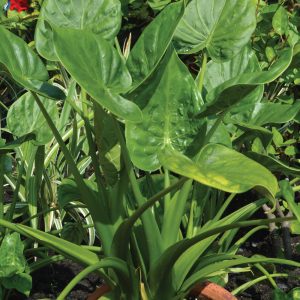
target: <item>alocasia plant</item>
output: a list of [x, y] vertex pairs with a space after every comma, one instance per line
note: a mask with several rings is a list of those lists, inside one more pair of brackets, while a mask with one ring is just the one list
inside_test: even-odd
[[[262, 102], [264, 86], [274, 81], [286, 71], [293, 59], [293, 46], [285, 46], [268, 69], [262, 69], [258, 58], [250, 45], [250, 39], [256, 27], [256, 1], [235, 1], [231, 0], [213, 1], [192, 0], [186, 5], [185, 1], [177, 1], [166, 6], [145, 29], [131, 50], [127, 60], [121, 52], [117, 36], [121, 22], [121, 3], [117, 1], [68, 1], [50, 0], [44, 2], [35, 35], [37, 51], [43, 57], [58, 64], [62, 73], [68, 95], [66, 102], [83, 123], [92, 174], [90, 180], [84, 178], [79, 164], [62, 131], [55, 102], [44, 97], [62, 101], [66, 97], [62, 91], [48, 82], [49, 77], [42, 62], [26, 43], [1, 27], [0, 36], [7, 43], [0, 47], [0, 62], [15, 81], [29, 91], [13, 104], [8, 114], [8, 129], [20, 139], [29, 134], [34, 134], [33, 144], [40, 146], [55, 138], [71, 175], [59, 184], [59, 200], [62, 207], [77, 201], [86, 206], [90, 213], [102, 247], [102, 255], [34, 228], [0, 219], [0, 225], [9, 228], [87, 266], [85, 270], [73, 279], [57, 299], [64, 299], [77, 282], [90, 272], [97, 271], [111, 288], [107, 299], [184, 299], [196, 283], [222, 276], [233, 266], [272, 263], [281, 263], [299, 267], [299, 263], [287, 260], [261, 257], [246, 258], [235, 254], [241, 242], [232, 243], [237, 228], [267, 224], [275, 220], [247, 220], [263, 205], [269, 202], [273, 205], [278, 188], [276, 177], [262, 164], [239, 152], [241, 143], [256, 132], [266, 146], [269, 142], [271, 131], [261, 126], [274, 122], [275, 117], [263, 113], [266, 105], [277, 105]], [[225, 211], [237, 193], [243, 193], [253, 189], [263, 197], [227, 215]], [[202, 64], [198, 76], [193, 76], [178, 54], [201, 52]], [[204, 202], [213, 200], [213, 194], [221, 198], [219, 210], [208, 220], [196, 214], [205, 207]], [[34, 122], [20, 126], [17, 119], [24, 109], [37, 113]], [[160, 9], [169, 1], [148, 1], [153, 8]], [[114, 179], [109, 178], [107, 159], [114, 171]], [[109, 161], [107, 153], [114, 148], [115, 157]], [[230, 193], [226, 201], [219, 195], [223, 192]], [[146, 175], [138, 179], [136, 168]], [[216, 248], [213, 243], [218, 239], [222, 240]], [[278, 110], [289, 109], [282, 104]], [[29, 202], [31, 212], [34, 202]], [[45, 121], [52, 133], [45, 128]]]

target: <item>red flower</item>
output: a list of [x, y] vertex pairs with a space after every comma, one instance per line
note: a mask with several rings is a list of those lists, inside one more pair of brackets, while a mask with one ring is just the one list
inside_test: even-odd
[[10, 10], [17, 10], [18, 12], [25, 11], [29, 9], [29, 0], [10, 0]]

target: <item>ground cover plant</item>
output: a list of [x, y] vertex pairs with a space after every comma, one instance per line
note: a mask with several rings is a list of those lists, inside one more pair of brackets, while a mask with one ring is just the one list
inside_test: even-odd
[[[300, 266], [291, 246], [291, 236], [300, 234], [298, 197], [300, 172], [298, 151], [300, 112], [299, 97], [300, 39], [300, 1], [282, 1], [194, 0], [188, 1], [46, 0], [42, 1], [2, 1], [6, 8], [0, 15], [0, 86], [2, 122], [0, 148], [0, 299], [13, 299], [17, 291], [29, 297], [34, 273], [58, 261], [69, 259], [85, 267], [54, 298], [59, 299], [73, 299], [69, 295], [75, 285], [94, 271], [105, 283], [92, 295], [104, 299], [192, 299], [199, 296], [209, 299], [243, 299], [243, 292], [262, 280], [268, 282], [273, 299], [298, 299], [300, 290], [297, 286], [287, 291], [280, 289], [277, 279], [290, 277]], [[268, 256], [255, 253], [244, 255], [241, 251], [247, 241], [260, 232], [266, 234], [270, 230], [270, 247], [275, 251]], [[246, 274], [248, 281], [229, 292], [221, 288], [229, 282], [231, 274]]]

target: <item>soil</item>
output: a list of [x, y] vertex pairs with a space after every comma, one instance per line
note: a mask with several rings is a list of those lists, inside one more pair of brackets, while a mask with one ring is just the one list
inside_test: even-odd
[[[296, 287], [300, 287], [300, 269], [298, 268], [280, 265], [273, 265], [269, 268], [276, 268], [277, 273], [286, 273], [290, 275], [286, 278], [274, 278], [275, 281], [280, 289], [285, 292], [289, 292], [291, 290]], [[237, 298], [240, 300], [273, 300], [273, 289], [268, 280], [265, 280], [255, 285], [242, 293], [239, 294]], [[246, 242], [243, 248], [240, 249], [238, 253], [247, 257], [257, 254], [262, 255], [269, 257], [275, 257], [274, 252], [271, 246], [272, 245], [271, 241], [270, 236], [266, 236], [262, 241], [256, 241]], [[241, 285], [262, 275], [261, 273], [253, 274], [249, 273], [230, 274], [228, 283], [226, 287], [229, 290], [233, 290]], [[291, 238], [293, 255], [292, 258], [295, 261], [300, 262], [300, 256], [295, 247], [300, 244], [300, 236], [295, 236]]]
[[[31, 300], [41, 300], [56, 299], [65, 286], [71, 281], [73, 277], [83, 269], [80, 265], [69, 260], [65, 260], [39, 270], [32, 274], [33, 278], [33, 288], [29, 298], [17, 293], [10, 294], [9, 300], [23, 300], [27, 299]], [[270, 237], [265, 235], [262, 231], [262, 240], [259, 235], [250, 241], [245, 243], [243, 247], [239, 250], [239, 254], [249, 257], [255, 254], [269, 256], [273, 256], [271, 246]], [[83, 300], [99, 286], [102, 282], [98, 275], [94, 274], [90, 274], [87, 278], [81, 281], [68, 296], [67, 300]], [[266, 280], [241, 293], [237, 298], [240, 300], [272, 300], [272, 287]], [[280, 266], [276, 266], [276, 271], [291, 274], [288, 278], [275, 279], [280, 289], [287, 292], [296, 287], [300, 287], [300, 269], [286, 267]], [[226, 287], [228, 290], [232, 290], [262, 274], [252, 274], [248, 271], [247, 273], [229, 274], [229, 282]], [[300, 262], [300, 256], [296, 250], [296, 246], [300, 244], [300, 236], [292, 237], [293, 260]]]
[[[65, 260], [39, 270], [32, 274], [33, 278], [33, 288], [29, 298], [16, 293], [10, 295], [9, 300], [23, 300], [27, 299], [31, 300], [41, 300], [56, 299], [65, 286], [69, 283], [71, 279], [83, 269], [80, 265], [69, 260]], [[85, 300], [89, 294], [95, 290], [95, 287], [101, 285], [102, 281], [97, 274], [90, 274], [87, 278], [81, 281], [73, 290], [69, 295], [67, 299], [72, 300]], [[238, 297], [239, 300], [272, 300], [272, 288], [266, 280], [241, 293]], [[283, 291], [287, 292], [296, 287], [300, 287], [300, 269], [290, 268], [280, 266], [276, 266], [278, 272], [286, 272], [291, 275], [289, 278], [275, 279], [278, 285]], [[271, 256], [272, 251], [270, 247], [270, 243], [269, 236], [260, 242], [253, 241], [245, 243], [244, 247], [240, 249], [239, 254], [250, 256], [258, 254]], [[255, 278], [255, 274], [253, 275], [250, 273], [229, 274], [229, 282], [226, 287], [228, 290], [232, 290], [245, 283]], [[295, 246], [300, 244], [300, 237], [292, 237], [293, 255], [293, 259], [300, 262], [300, 258], [295, 251]]]
[[[69, 260], [55, 263], [33, 273], [33, 288], [29, 298], [17, 293], [12, 293], [8, 300], [41, 300], [56, 299], [65, 286], [83, 269], [83, 267]], [[267, 230], [258, 232], [254, 235], [242, 246], [237, 254], [242, 255], [246, 257], [250, 257], [256, 254], [268, 257], [276, 257], [272, 244], [272, 240]], [[274, 266], [278, 273], [288, 273], [290, 276], [286, 278], [276, 278], [274, 279], [282, 291], [287, 292], [296, 287], [300, 287], [300, 268], [289, 267], [278, 265], [271, 265], [269, 270], [272, 274]], [[97, 286], [101, 285], [102, 281], [97, 274], [90, 274], [87, 278], [81, 281], [73, 290], [66, 299], [69, 300], [85, 300], [89, 294], [93, 292]], [[272, 294], [273, 290], [267, 279], [248, 289], [236, 297], [240, 300], [273, 300]], [[225, 288], [232, 291], [241, 285], [262, 275], [260, 272], [254, 274], [248, 272], [246, 273], [230, 274], [228, 283]], [[295, 248], [300, 246], [300, 235], [291, 237], [292, 253], [292, 260], [300, 262], [300, 251]], [[252, 217], [257, 218], [265, 217], [263, 212], [259, 211]], [[243, 206], [244, 199], [238, 199], [242, 201], [235, 201], [234, 211], [237, 204]], [[242, 228], [237, 239], [245, 234], [248, 230]]]
[[[33, 300], [40, 300], [57, 299], [58, 296], [63, 289], [79, 272], [83, 270], [82, 266], [69, 260], [64, 260], [64, 261], [53, 264], [37, 271], [32, 274], [33, 282], [33, 288], [29, 298], [17, 293], [9, 295], [9, 300], [26, 300], [24, 299]], [[101, 285], [102, 282], [98, 275], [94, 274], [90, 274], [90, 275], [79, 283], [73, 290], [65, 300], [82, 300], [86, 299], [88, 295], [94, 291], [97, 286]]]

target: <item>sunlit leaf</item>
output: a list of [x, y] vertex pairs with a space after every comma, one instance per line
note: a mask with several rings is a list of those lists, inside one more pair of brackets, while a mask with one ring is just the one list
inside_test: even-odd
[[49, 79], [47, 70], [40, 59], [26, 43], [26, 42], [14, 34], [5, 29], [4, 27], [0, 26], [0, 38], [1, 42], [0, 49], [0, 64], [4, 66], [15, 81], [20, 85], [28, 89], [50, 98], [62, 100], [65, 96], [63, 92], [58, 88], [47, 83], [48, 79]]
[[220, 0], [216, 1], [196, 0], [192, 0], [187, 7], [184, 16], [177, 29], [174, 37], [175, 43], [175, 47], [181, 53], [194, 53], [206, 48], [211, 59], [218, 61], [223, 60], [228, 60], [237, 54], [248, 42], [256, 26], [256, 18], [255, 14], [256, 8], [255, 1], [249, 0], [242, 1], [236, 0]]
[[85, 1], [78, 0], [46, 0], [43, 4], [36, 28], [35, 40], [38, 52], [44, 57], [49, 60], [58, 60], [53, 43], [53, 33], [50, 23], [60, 28], [81, 29], [87, 29], [107, 40], [113, 40], [120, 28], [121, 24], [121, 6], [118, 0]]

